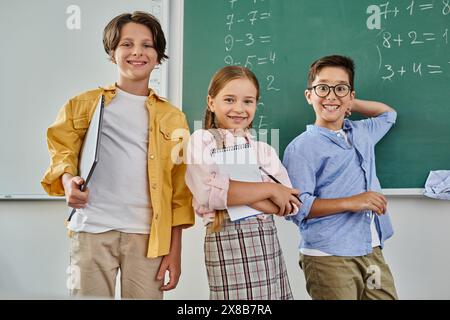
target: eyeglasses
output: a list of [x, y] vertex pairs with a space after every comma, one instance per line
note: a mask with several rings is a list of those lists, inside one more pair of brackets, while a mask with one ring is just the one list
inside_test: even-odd
[[352, 89], [349, 85], [345, 84], [341, 84], [334, 86], [329, 86], [325, 84], [319, 84], [312, 87], [307, 88], [308, 90], [312, 90], [312, 88], [318, 97], [324, 98], [329, 95], [329, 94], [332, 88], [334, 93], [337, 97], [338, 97], [342, 98], [348, 95]]

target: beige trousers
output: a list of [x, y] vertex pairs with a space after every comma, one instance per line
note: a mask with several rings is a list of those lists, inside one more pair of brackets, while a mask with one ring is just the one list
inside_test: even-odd
[[398, 299], [393, 277], [389, 267], [385, 262], [381, 248], [376, 246], [371, 254], [365, 256], [355, 257], [321, 256], [309, 256], [301, 254], [299, 264], [305, 275], [307, 290], [312, 299], [323, 300], [394, 300]]
[[75, 297], [88, 298], [115, 298], [115, 283], [119, 268], [121, 274], [120, 283], [122, 299], [163, 299], [163, 292], [159, 290], [165, 280], [156, 280], [156, 275], [160, 267], [161, 257], [151, 259], [146, 257], [149, 235], [125, 233], [117, 231], [110, 231], [97, 234], [82, 232], [71, 232], [69, 278], [67, 282], [71, 295]]

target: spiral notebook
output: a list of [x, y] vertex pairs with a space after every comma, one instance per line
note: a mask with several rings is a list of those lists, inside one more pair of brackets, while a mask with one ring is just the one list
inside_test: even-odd
[[[221, 174], [228, 174], [232, 180], [248, 182], [263, 182], [259, 168], [255, 151], [249, 143], [238, 143], [241, 141], [246, 139], [244, 138], [239, 138], [237, 145], [219, 149], [213, 149], [211, 155], [215, 162], [218, 166]], [[241, 206], [230, 206], [227, 210], [231, 221], [235, 221], [263, 213], [248, 206], [243, 205]]]

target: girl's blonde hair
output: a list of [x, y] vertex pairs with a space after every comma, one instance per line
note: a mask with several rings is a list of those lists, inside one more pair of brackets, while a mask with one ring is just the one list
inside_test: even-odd
[[[222, 89], [231, 81], [237, 79], [248, 79], [253, 83], [257, 91], [256, 98], [259, 101], [260, 92], [259, 83], [254, 73], [246, 67], [238, 66], [227, 66], [218, 70], [213, 76], [208, 88], [208, 96], [215, 98]], [[209, 108], [208, 103], [205, 112], [203, 129], [209, 130], [215, 137], [217, 147], [221, 148], [224, 144], [222, 136], [218, 133], [215, 115]], [[227, 210], [216, 210], [214, 221], [208, 227], [210, 232], [219, 232], [221, 229], [227, 213]], [[249, 127], [252, 128], [252, 122]]]
[[[233, 80], [238, 79], [248, 79], [254, 84], [257, 91], [256, 97], [259, 101], [260, 92], [259, 83], [255, 75], [252, 71], [245, 67], [239, 66], [227, 66], [218, 70], [213, 76], [209, 85], [208, 90], [208, 94], [211, 98], [215, 98], [220, 91], [224, 88], [226, 84]], [[215, 116], [213, 112], [209, 108], [208, 103], [206, 106], [204, 120], [204, 129], [216, 129]]]

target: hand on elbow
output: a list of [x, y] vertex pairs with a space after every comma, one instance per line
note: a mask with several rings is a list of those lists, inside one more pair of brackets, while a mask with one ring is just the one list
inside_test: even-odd
[[294, 206], [300, 207], [300, 202], [298, 196], [300, 192], [299, 190], [287, 187], [280, 184], [272, 184], [272, 197], [269, 199], [277, 205], [279, 209], [276, 214], [280, 216], [284, 216], [293, 213], [295, 208]]

